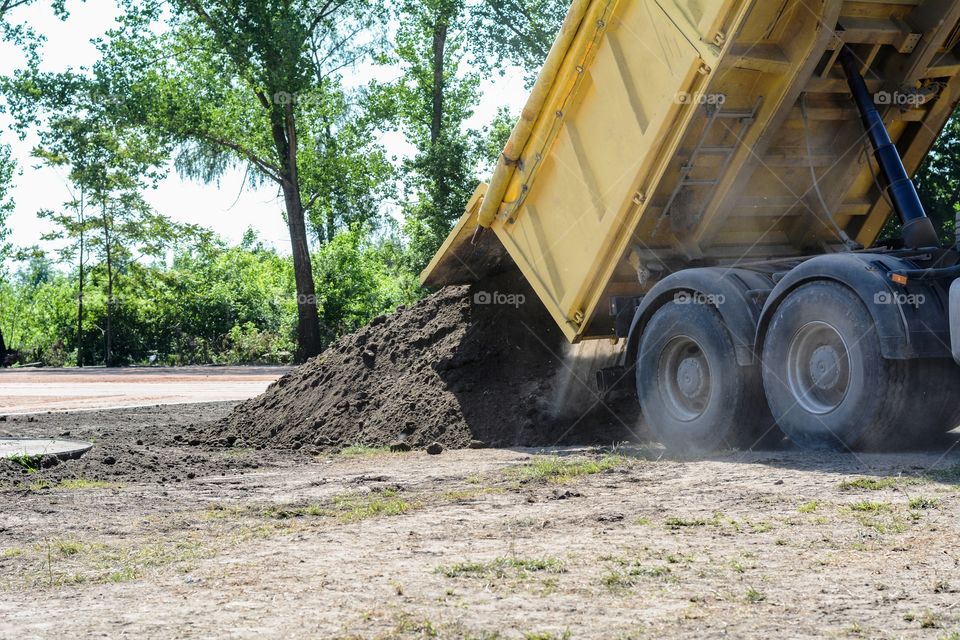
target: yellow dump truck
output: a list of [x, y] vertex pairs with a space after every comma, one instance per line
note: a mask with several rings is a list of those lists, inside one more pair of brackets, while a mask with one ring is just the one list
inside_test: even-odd
[[[960, 0], [575, 0], [490, 182], [478, 188], [465, 213], [421, 278], [426, 286], [475, 282], [508, 264], [518, 267], [570, 341], [613, 338], [626, 341], [622, 366], [599, 372], [600, 388], [635, 387], [644, 415], [663, 443], [678, 448], [748, 447], [781, 430], [801, 446], [859, 449], [900, 446], [960, 425], [960, 258], [956, 246], [943, 246], [911, 180], [960, 101]], [[878, 245], [877, 240], [893, 213], [902, 221], [902, 239]]]

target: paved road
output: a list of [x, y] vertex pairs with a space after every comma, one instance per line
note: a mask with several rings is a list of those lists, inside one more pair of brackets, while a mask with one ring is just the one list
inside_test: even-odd
[[12, 415], [53, 411], [85, 410], [143, 406], [162, 404], [189, 404], [193, 403], [243, 400], [260, 394], [271, 383], [289, 370], [281, 367], [227, 367], [221, 368], [193, 367], [187, 368], [134, 368], [110, 370], [98, 369], [71, 370], [59, 369], [0, 370], [0, 414]]

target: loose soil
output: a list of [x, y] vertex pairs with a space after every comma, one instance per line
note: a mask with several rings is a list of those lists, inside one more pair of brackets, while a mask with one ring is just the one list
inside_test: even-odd
[[[655, 446], [640, 444], [611, 451], [591, 448], [459, 450], [433, 455], [356, 448], [322, 455], [184, 443], [191, 425], [225, 416], [228, 405], [41, 416], [0, 423], [5, 432], [38, 436], [62, 431], [97, 441], [91, 457], [24, 474], [16, 467], [0, 479], [0, 637], [303, 638], [682, 638], [859, 637], [954, 638], [960, 630], [960, 551], [960, 462], [955, 435], [935, 451], [893, 455], [853, 455], [798, 452], [728, 453], [697, 459], [671, 459]], [[137, 465], [156, 456], [156, 471]]]
[[[627, 402], [611, 411], [594, 392], [593, 373], [570, 348], [547, 311], [518, 274], [514, 271], [475, 286], [449, 287], [390, 316], [378, 317], [367, 327], [338, 341], [321, 355], [277, 381], [264, 395], [241, 404], [209, 434], [209, 439], [222, 442], [238, 441], [247, 445], [300, 449], [342, 447], [356, 444], [383, 445], [401, 442], [418, 449], [436, 442], [447, 448], [465, 448], [471, 445], [508, 446], [608, 443], [633, 439], [637, 436], [637, 403]], [[476, 304], [477, 295], [490, 294], [493, 304]], [[604, 364], [591, 357], [591, 364]]]

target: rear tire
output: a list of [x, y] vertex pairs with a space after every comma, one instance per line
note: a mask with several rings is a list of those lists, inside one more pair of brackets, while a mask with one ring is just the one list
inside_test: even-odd
[[952, 428], [947, 426], [960, 416], [950, 397], [956, 386], [958, 372], [948, 369], [953, 363], [934, 360], [888, 360], [883, 357], [876, 328], [870, 312], [858, 296], [842, 284], [823, 281], [802, 286], [789, 295], [778, 310], [767, 331], [763, 351], [763, 380], [769, 405], [777, 422], [790, 439], [805, 449], [878, 450], [920, 445]]
[[704, 452], [722, 449], [742, 449], [765, 446], [783, 438], [771, 417], [763, 396], [759, 367], [742, 367], [738, 364], [734, 345], [719, 313], [709, 305], [671, 302], [656, 312], [644, 331], [639, 347], [636, 372], [638, 397], [643, 414], [652, 432], [668, 449], [686, 452]]

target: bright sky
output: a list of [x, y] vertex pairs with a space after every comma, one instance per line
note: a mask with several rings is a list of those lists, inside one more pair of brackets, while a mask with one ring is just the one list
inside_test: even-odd
[[[171, 170], [170, 176], [145, 197], [157, 211], [177, 221], [195, 223], [211, 228], [230, 242], [238, 243], [247, 228], [252, 227], [270, 244], [286, 254], [290, 250], [286, 227], [281, 216], [282, 202], [275, 189], [266, 187], [255, 190], [244, 184], [242, 169], [227, 174], [219, 183], [209, 185], [182, 179]], [[98, 55], [90, 40], [100, 36], [110, 27], [119, 12], [112, 0], [88, 0], [84, 3], [67, 3], [72, 15], [64, 22], [55, 17], [48, 3], [41, 2], [13, 12], [11, 19], [16, 22], [26, 22], [48, 38], [42, 54], [45, 70], [56, 71], [92, 65]], [[10, 118], [0, 114], [0, 141], [11, 145], [22, 173], [15, 181], [13, 193], [17, 208], [8, 221], [14, 246], [40, 245], [50, 249], [56, 244], [40, 242], [39, 237], [52, 229], [52, 224], [35, 216], [40, 209], [59, 209], [70, 197], [64, 170], [39, 167], [38, 161], [30, 156], [31, 149], [37, 144], [36, 135], [29, 135], [22, 141], [10, 131]], [[507, 105], [518, 113], [526, 97], [521, 70], [514, 69], [482, 86], [482, 98], [468, 126], [478, 127], [490, 122], [500, 106]], [[10, 74], [25, 61], [21, 52], [10, 44], [0, 42], [0, 74]], [[389, 154], [402, 157], [411, 151], [401, 136], [393, 134], [384, 137], [383, 142]], [[360, 68], [352, 76], [358, 84], [365, 84], [375, 73], [382, 79], [384, 69]]]

